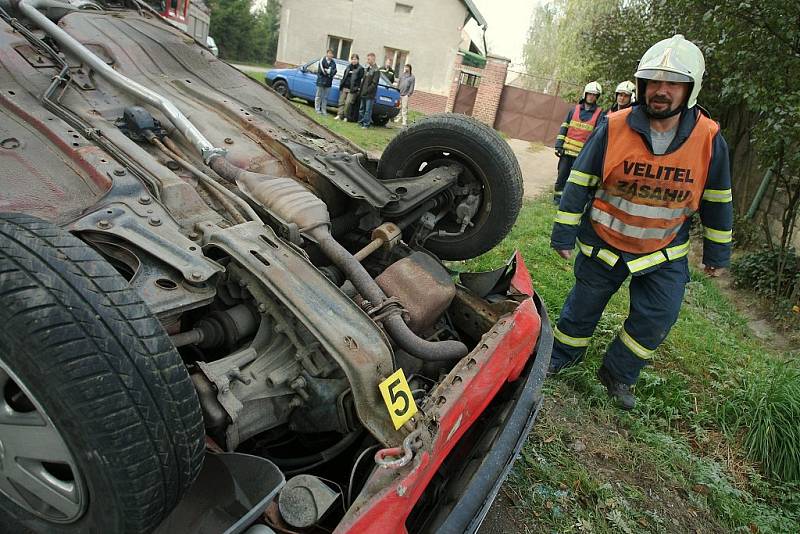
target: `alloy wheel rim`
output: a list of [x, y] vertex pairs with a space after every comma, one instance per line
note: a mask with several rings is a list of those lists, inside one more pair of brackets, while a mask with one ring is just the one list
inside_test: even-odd
[[45, 520], [56, 523], [72, 523], [83, 515], [87, 501], [84, 481], [75, 461], [59, 431], [26, 386], [0, 357], [0, 493], [25, 510]]

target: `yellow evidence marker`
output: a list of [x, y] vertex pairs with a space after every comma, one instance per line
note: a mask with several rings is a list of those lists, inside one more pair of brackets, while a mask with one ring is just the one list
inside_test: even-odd
[[402, 368], [400, 368], [379, 384], [379, 388], [392, 421], [397, 430], [418, 412], [417, 407]]

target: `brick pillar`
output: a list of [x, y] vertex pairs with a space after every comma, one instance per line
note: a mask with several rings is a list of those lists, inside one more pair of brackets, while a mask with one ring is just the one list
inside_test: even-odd
[[[511, 60], [498, 56], [488, 55], [486, 65], [483, 71], [478, 90], [472, 115], [477, 119], [493, 128], [497, 111], [501, 95], [505, 84], [508, 66]], [[453, 110], [451, 106], [449, 110]]]
[[458, 91], [463, 57], [463, 53], [458, 53], [456, 56], [452, 73], [453, 77], [451, 81], [450, 89], [446, 104], [445, 111], [449, 113], [453, 111], [455, 99]]

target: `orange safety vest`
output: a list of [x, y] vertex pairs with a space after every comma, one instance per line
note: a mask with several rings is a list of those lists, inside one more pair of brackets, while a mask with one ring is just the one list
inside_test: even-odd
[[598, 106], [588, 122], [582, 122], [580, 119], [580, 113], [582, 104], [576, 104], [573, 114], [569, 123], [563, 146], [565, 154], [571, 156], [577, 156], [582, 149], [596, 125], [602, 109]]
[[701, 114], [688, 138], [677, 150], [669, 154], [655, 155], [649, 150], [640, 134], [629, 127], [626, 121], [633, 108], [627, 108], [608, 117], [608, 136], [601, 183], [597, 189], [590, 213], [591, 222], [597, 235], [616, 249], [637, 254], [650, 253], [662, 249], [672, 241], [683, 224], [699, 207], [705, 187], [712, 154], [713, 140], [720, 128], [717, 123]]

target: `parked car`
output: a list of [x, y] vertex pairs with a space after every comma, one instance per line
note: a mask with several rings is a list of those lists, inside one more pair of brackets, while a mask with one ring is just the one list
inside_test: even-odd
[[[316, 81], [319, 58], [298, 67], [286, 69], [270, 69], [265, 75], [265, 82], [283, 96], [290, 98], [295, 97], [304, 99], [313, 104], [316, 92]], [[381, 126], [385, 125], [399, 113], [400, 103], [400, 94], [398, 89], [394, 87], [382, 73], [373, 109], [373, 123]], [[343, 73], [349, 62], [336, 58], [337, 72], [328, 95], [327, 107], [338, 107], [339, 87]]]
[[465, 115], [443, 114], [424, 118], [398, 133], [378, 158], [322, 126], [273, 91], [220, 60], [180, 30], [128, 2], [107, 1], [93, 10], [75, 10], [52, 0], [17, 0], [0, 6], [0, 51], [0, 81], [0, 531], [12, 533], [209, 533], [271, 531], [355, 533], [473, 532], [478, 528], [526, 438], [538, 411], [553, 338], [546, 313], [519, 252], [493, 272], [453, 274], [441, 261], [472, 259], [496, 246], [513, 227], [522, 203], [522, 174], [511, 148], [493, 129]]
[[218, 56], [219, 55], [219, 51], [218, 47], [215, 42], [214, 38], [210, 36], [207, 36], [206, 40], [206, 44], [207, 48], [211, 51], [214, 56]]

